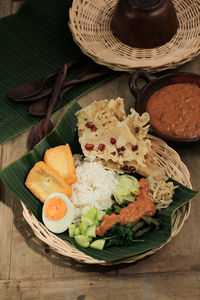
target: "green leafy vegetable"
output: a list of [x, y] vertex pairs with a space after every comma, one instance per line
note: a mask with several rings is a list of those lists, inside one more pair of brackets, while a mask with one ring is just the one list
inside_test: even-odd
[[139, 237], [143, 236], [148, 232], [154, 228], [155, 228], [157, 231], [161, 223], [161, 221], [157, 218], [147, 216], [143, 216], [142, 219], [136, 222], [131, 222], [124, 225], [120, 225], [119, 223], [116, 223], [112, 228], [107, 231], [103, 238], [106, 240], [105, 248], [107, 248], [115, 246], [130, 246], [137, 242], [144, 242], [144, 240], [138, 240]]
[[110, 215], [115, 211], [111, 208], [107, 208], [106, 210], [105, 208], [105, 214]]
[[135, 199], [135, 192], [137, 191], [138, 187], [138, 181], [135, 177], [128, 175], [122, 175], [121, 177], [120, 175], [119, 181], [117, 186], [112, 192], [113, 195], [115, 199], [118, 204], [123, 204], [125, 200], [126, 201], [133, 202]]
[[125, 225], [121, 225], [118, 223], [117, 223], [109, 230], [108, 230], [104, 237], [104, 238], [106, 241], [105, 248], [108, 248], [112, 246], [130, 246], [134, 244], [132, 243], [139, 242], [144, 242], [144, 240], [136, 240], [133, 232], [129, 227]]

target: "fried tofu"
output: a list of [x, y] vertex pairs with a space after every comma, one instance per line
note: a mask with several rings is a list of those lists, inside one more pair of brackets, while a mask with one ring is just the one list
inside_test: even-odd
[[76, 182], [77, 180], [75, 167], [74, 158], [73, 158], [71, 150], [68, 144], [64, 145], [62, 145], [52, 148], [48, 149], [45, 153], [44, 158], [44, 162], [49, 166], [55, 170], [57, 172], [65, 179], [68, 184], [72, 184]]
[[44, 162], [42, 161], [38, 161], [33, 167], [30, 171], [26, 179], [25, 185], [40, 201], [44, 203], [48, 196], [53, 193], [57, 192], [62, 193], [69, 197], [71, 196], [72, 192], [70, 185], [67, 183], [65, 179], [61, 176], [53, 169]]

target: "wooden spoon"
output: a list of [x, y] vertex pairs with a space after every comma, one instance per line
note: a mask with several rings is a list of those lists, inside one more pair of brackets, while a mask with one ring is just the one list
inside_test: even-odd
[[[49, 100], [48, 94], [46, 97], [39, 100], [35, 102], [34, 102], [29, 106], [28, 113], [35, 116], [43, 116], [45, 115], [48, 108]], [[62, 99], [64, 95], [66, 92], [74, 87], [75, 87], [75, 85], [71, 85], [61, 91], [60, 95], [59, 95], [55, 104], [52, 110], [52, 111], [56, 111], [58, 109], [62, 102]]]
[[[31, 101], [32, 102], [37, 100], [47, 95], [47, 94], [51, 94], [52, 90], [53, 89], [47, 89], [43, 91], [42, 90], [44, 86], [48, 79], [49, 79], [58, 73], [59, 69], [58, 69], [40, 79], [29, 82], [26, 83], [8, 92], [8, 96], [14, 101], [19, 102], [27, 102]], [[82, 57], [75, 60], [71, 61], [70, 61], [66, 64], [69, 68], [79, 63], [85, 59], [85, 58]], [[47, 93], [45, 92], [48, 91]]]
[[16, 99], [16, 101], [20, 101], [20, 99], [23, 99], [31, 97], [37, 94], [43, 89], [44, 85], [47, 81], [49, 79], [59, 72], [56, 70], [51, 73], [40, 79], [28, 82], [12, 90], [8, 93], [8, 96], [13, 99]]
[[47, 112], [45, 118], [38, 123], [35, 127], [33, 127], [29, 134], [27, 142], [27, 146], [29, 151], [33, 149], [35, 145], [47, 135], [53, 129], [53, 125], [50, 119], [52, 111], [58, 96], [60, 94], [67, 71], [67, 65], [65, 64], [58, 72], [55, 84], [53, 90], [52, 95], [50, 99]]
[[[91, 69], [88, 69], [83, 72], [76, 78], [72, 80], [64, 82], [62, 90], [55, 103], [53, 110], [54, 111], [59, 108], [60, 104], [61, 105], [64, 94], [77, 85], [84, 82], [101, 77], [104, 75], [110, 74], [113, 71], [109, 70], [106, 70], [90, 73]], [[48, 95], [50, 94], [42, 94], [45, 95], [45, 96], [37, 101], [32, 103], [29, 107], [29, 111], [28, 109], [29, 114], [36, 116], [44, 116], [47, 110], [48, 106], [49, 99]]]

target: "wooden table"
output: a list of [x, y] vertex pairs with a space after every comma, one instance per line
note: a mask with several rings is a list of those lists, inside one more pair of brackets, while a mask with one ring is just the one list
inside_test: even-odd
[[[0, 182], [0, 226], [1, 230], [0, 239], [0, 300], [43, 299], [91, 300], [96, 299], [142, 299], [155, 300], [175, 299], [179, 300], [186, 299], [200, 299], [200, 195], [193, 199], [191, 212], [179, 235], [157, 253], [134, 264], [122, 265], [110, 267], [83, 265], [55, 253], [38, 240], [22, 216], [22, 207], [19, 200]], [[94, 100], [109, 99], [119, 96], [125, 99], [128, 109], [133, 103], [133, 98], [130, 94], [127, 83], [129, 75], [125, 74], [107, 83], [89, 93], [80, 99], [79, 103], [84, 105]], [[182, 146], [174, 146], [191, 173], [191, 181], [194, 189], [200, 189], [200, 144]], [[22, 156], [26, 151], [26, 141], [28, 133], [27, 132], [0, 146], [0, 169]], [[14, 13], [23, 1], [0, 0], [0, 17]], [[194, 72], [200, 74], [200, 56], [193, 61], [178, 70]], [[63, 114], [64, 110], [54, 115], [53, 119], [56, 124]]]

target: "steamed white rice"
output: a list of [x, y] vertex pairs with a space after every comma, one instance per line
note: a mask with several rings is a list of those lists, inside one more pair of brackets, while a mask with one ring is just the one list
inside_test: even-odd
[[105, 170], [100, 162], [90, 161], [81, 161], [78, 156], [75, 159], [76, 168], [77, 182], [71, 186], [72, 188], [72, 194], [71, 199], [76, 209], [76, 218], [78, 218], [82, 215], [86, 213], [90, 208], [95, 208], [101, 210], [111, 207], [113, 203], [111, 198], [112, 190], [116, 187], [118, 183], [118, 177], [120, 176], [113, 171], [109, 170]]

